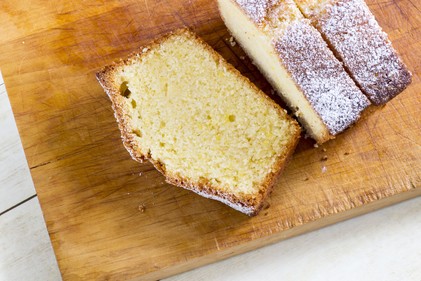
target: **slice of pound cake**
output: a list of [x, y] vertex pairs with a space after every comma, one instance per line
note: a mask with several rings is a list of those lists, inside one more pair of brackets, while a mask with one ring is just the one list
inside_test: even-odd
[[373, 104], [380, 105], [385, 103], [403, 91], [411, 82], [411, 74], [400, 59], [387, 37], [387, 33], [384, 33], [366, 4], [363, 0], [295, 0], [304, 14], [304, 15], [310, 19], [328, 42], [336, 54], [343, 62], [348, 71], [365, 94], [369, 97]]
[[320, 34], [301, 13], [293, 0], [218, 0], [219, 7], [222, 18], [232, 34], [253, 60], [261, 71], [285, 101], [306, 129], [308, 134], [315, 139], [318, 143], [322, 143], [334, 137], [359, 119], [361, 113], [370, 103], [346, 72], [341, 64], [330, 50]]
[[121, 132], [124, 144], [134, 159], [140, 161], [147, 159], [166, 177], [167, 182], [193, 191], [203, 196], [220, 201], [248, 215], [254, 215], [258, 213], [288, 158], [292, 154], [300, 136], [300, 129], [297, 123], [287, 115], [285, 111], [236, 70], [208, 45], [188, 30], [182, 29], [161, 38], [127, 59], [106, 67], [97, 74], [98, 80], [110, 97]]

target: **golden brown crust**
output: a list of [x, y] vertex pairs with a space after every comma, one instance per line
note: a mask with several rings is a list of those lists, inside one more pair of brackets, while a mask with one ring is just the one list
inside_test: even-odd
[[234, 194], [222, 191], [211, 186], [210, 182], [205, 179], [200, 182], [193, 182], [188, 179], [172, 174], [171, 171], [167, 171], [164, 164], [152, 158], [149, 153], [143, 154], [137, 143], [129, 121], [130, 117], [125, 114], [125, 101], [123, 96], [119, 92], [119, 87], [114, 80], [114, 76], [120, 67], [131, 64], [133, 60], [137, 60], [143, 55], [163, 42], [172, 36], [180, 35], [184, 35], [194, 40], [207, 50], [213, 56], [215, 60], [222, 64], [230, 71], [236, 75], [237, 79], [241, 79], [247, 83], [264, 98], [268, 106], [275, 108], [281, 116], [284, 115], [281, 108], [272, 100], [267, 95], [262, 92], [236, 69], [228, 63], [213, 49], [200, 38], [196, 35], [187, 29], [179, 29], [160, 38], [152, 42], [144, 52], [140, 51], [132, 54], [125, 60], [121, 60], [105, 67], [96, 74], [97, 79], [102, 86], [112, 102], [112, 106], [121, 134], [124, 145], [134, 160], [142, 162], [146, 159], [150, 161], [155, 167], [159, 171], [165, 176], [167, 182], [179, 186], [197, 193], [205, 197], [211, 198], [222, 202], [250, 216], [255, 215], [259, 212], [263, 205], [265, 198], [270, 194], [278, 176], [283, 169], [288, 159], [292, 154], [298, 142], [301, 130], [297, 122], [290, 117], [286, 116], [295, 127], [294, 136], [286, 150], [288, 154], [279, 156], [272, 169], [273, 172], [267, 175], [257, 195], [245, 195], [240, 198]]

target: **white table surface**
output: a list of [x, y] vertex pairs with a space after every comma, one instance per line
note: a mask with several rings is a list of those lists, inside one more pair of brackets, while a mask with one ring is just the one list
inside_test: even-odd
[[[167, 281], [186, 280], [360, 280], [396, 280], [421, 281], [421, 196], [414, 199], [359, 217], [318, 230], [213, 264], [206, 266], [166, 279]], [[0, 281], [29, 280], [61, 280], [60, 274], [23, 151], [3, 81], [0, 74]]]

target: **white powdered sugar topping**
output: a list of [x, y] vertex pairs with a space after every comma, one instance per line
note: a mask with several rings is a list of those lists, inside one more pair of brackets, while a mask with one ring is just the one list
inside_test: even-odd
[[247, 14], [254, 22], [259, 23], [267, 16], [267, 12], [271, 9], [270, 8], [276, 4], [277, 0], [235, 0], [237, 3]]
[[382, 30], [367, 6], [363, 0], [341, 0], [327, 7], [326, 12], [316, 16], [312, 19], [320, 31], [326, 38], [360, 87], [376, 105], [385, 103], [405, 89], [411, 83], [411, 75], [396, 53], [386, 35]]
[[291, 75], [293, 79], [304, 94], [307, 99], [326, 125], [332, 135], [336, 135], [345, 129], [357, 120], [360, 116], [361, 111], [365, 109], [370, 103], [345, 71], [342, 65], [335, 57], [323, 40], [319, 32], [313, 28], [307, 20], [300, 20], [290, 24], [283, 35], [275, 44], [280, 57], [284, 65]]

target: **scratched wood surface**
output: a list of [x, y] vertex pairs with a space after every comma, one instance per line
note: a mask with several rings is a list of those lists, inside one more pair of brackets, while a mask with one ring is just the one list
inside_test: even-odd
[[229, 35], [218, 14], [215, 1], [148, 1], [118, 0], [98, 1], [17, 1], [5, 0], [0, 2], [0, 63], [25, 151], [53, 245], [64, 280], [96, 280], [157, 279], [249, 250], [421, 194], [420, 101], [421, 14], [419, 2], [407, 0], [369, 0], [370, 7], [413, 73], [413, 83], [405, 92], [384, 107], [365, 115], [359, 123], [336, 139], [318, 148], [313, 147], [313, 141], [303, 138], [269, 201], [270, 207], [254, 218], [249, 218], [219, 203], [164, 183], [164, 178], [149, 164], [139, 164], [131, 160], [121, 143], [119, 134], [108, 99], [93, 76], [98, 68], [128, 54], [158, 35], [182, 26], [189, 26], [244, 74], [270, 95], [271, 89], [239, 47], [228, 43]]

